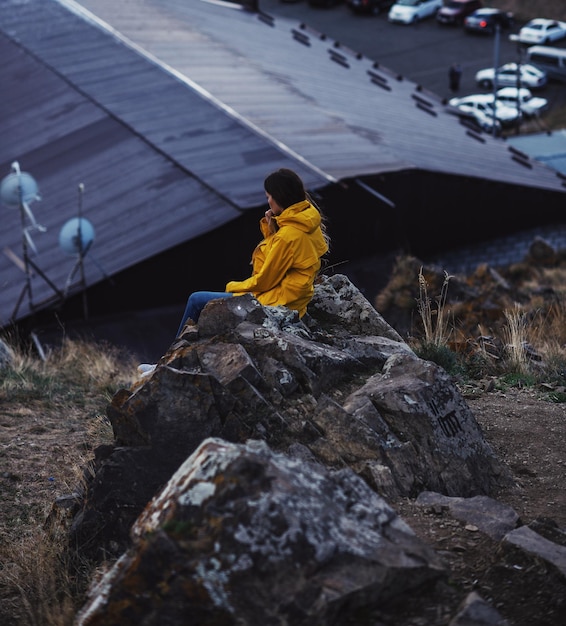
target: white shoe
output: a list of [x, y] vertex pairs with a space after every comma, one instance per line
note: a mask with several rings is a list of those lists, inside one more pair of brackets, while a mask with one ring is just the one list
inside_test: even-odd
[[155, 369], [156, 368], [156, 364], [140, 364], [137, 369], [140, 374], [144, 375], [152, 373]]

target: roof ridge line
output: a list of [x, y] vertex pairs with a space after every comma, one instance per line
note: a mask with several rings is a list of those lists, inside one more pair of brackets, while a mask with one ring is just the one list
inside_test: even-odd
[[284, 144], [227, 105], [197, 83], [134, 42], [74, 0], [55, 0], [60, 4], [80, 17], [109, 33], [125, 45], [139, 54], [146, 59], [198, 93], [202, 97], [251, 131], [270, 142], [281, 151], [310, 169], [329, 182], [334, 183], [339, 182], [336, 178], [324, 171]]

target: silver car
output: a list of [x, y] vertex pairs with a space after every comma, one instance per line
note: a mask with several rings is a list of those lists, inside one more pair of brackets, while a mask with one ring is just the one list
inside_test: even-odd
[[497, 91], [497, 100], [506, 105], [521, 111], [525, 117], [536, 117], [541, 115], [548, 110], [548, 100], [542, 97], [534, 96], [528, 88], [524, 87], [517, 89], [517, 87], [505, 87]]
[[[497, 87], [511, 86], [516, 87], [519, 85], [533, 90], [540, 89], [546, 85], [548, 80], [545, 72], [534, 66], [529, 64], [523, 64], [518, 66], [516, 63], [508, 63], [497, 68]], [[475, 80], [480, 87], [487, 89], [493, 88], [495, 79], [495, 68], [487, 68], [477, 72], [475, 76]]]
[[448, 104], [459, 112], [460, 115], [472, 117], [475, 112], [479, 110], [487, 117], [495, 117], [501, 124], [504, 128], [516, 125], [522, 120], [522, 114], [518, 109], [507, 106], [498, 100], [494, 100], [493, 94], [473, 94], [462, 97], [455, 97], [449, 100]]
[[426, 18], [434, 16], [442, 6], [444, 0], [398, 0], [390, 9], [388, 15], [388, 21], [392, 23], [413, 24]]

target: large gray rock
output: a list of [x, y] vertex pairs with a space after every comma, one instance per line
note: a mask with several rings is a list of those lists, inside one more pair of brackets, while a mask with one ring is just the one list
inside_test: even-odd
[[264, 442], [252, 441], [237, 446], [218, 439], [207, 439], [180, 467], [160, 494], [148, 505], [132, 529], [133, 545], [93, 589], [76, 622], [77, 626], [147, 626], [157, 624], [223, 624], [317, 626], [342, 623], [352, 611], [371, 608], [395, 596], [406, 594], [446, 573], [441, 561], [366, 483], [350, 470], [330, 471], [272, 452]]
[[213, 301], [204, 309], [197, 326], [189, 326], [163, 357], [153, 374], [116, 394], [107, 412], [115, 433], [115, 448], [99, 459], [81, 509], [72, 528], [73, 543], [91, 557], [107, 554], [118, 556], [129, 544], [128, 530], [148, 502], [192, 452], [209, 436], [240, 444], [250, 439], [264, 440], [271, 449], [335, 469], [350, 468], [378, 493], [388, 498], [413, 497], [425, 489], [453, 496], [488, 495], [493, 488], [511, 479], [486, 442], [476, 420], [445, 370], [418, 357], [344, 276], [329, 277], [319, 284], [305, 320], [283, 307], [262, 307], [251, 295]]
[[500, 541], [509, 533], [518, 527], [520, 521], [519, 516], [511, 507], [486, 496], [475, 496], [470, 498], [452, 497], [437, 493], [424, 491], [416, 498], [415, 503], [420, 506], [427, 507], [433, 510], [440, 510], [447, 509], [454, 518], [473, 525], [493, 539]]
[[522, 526], [509, 532], [505, 537], [505, 542], [506, 546], [512, 546], [520, 549], [524, 552], [543, 560], [557, 569], [561, 576], [566, 580], [566, 546], [558, 544], [542, 536], [527, 526]]

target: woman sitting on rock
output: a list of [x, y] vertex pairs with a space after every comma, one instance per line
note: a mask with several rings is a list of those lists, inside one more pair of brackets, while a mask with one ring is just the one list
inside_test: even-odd
[[[282, 168], [268, 175], [263, 183], [269, 207], [260, 221], [260, 228], [263, 238], [252, 253], [252, 275], [245, 280], [228, 282], [224, 292], [198, 291], [190, 294], [176, 337], [180, 336], [188, 320], [197, 323], [201, 312], [207, 303], [212, 300], [251, 293], [264, 306], [284, 306], [297, 311], [301, 318], [306, 312], [307, 306], [314, 294], [314, 281], [321, 268], [321, 259], [329, 250], [329, 239], [324, 224], [323, 216], [306, 191], [302, 180], [293, 170]], [[154, 366], [141, 365], [139, 369], [145, 373]]]

